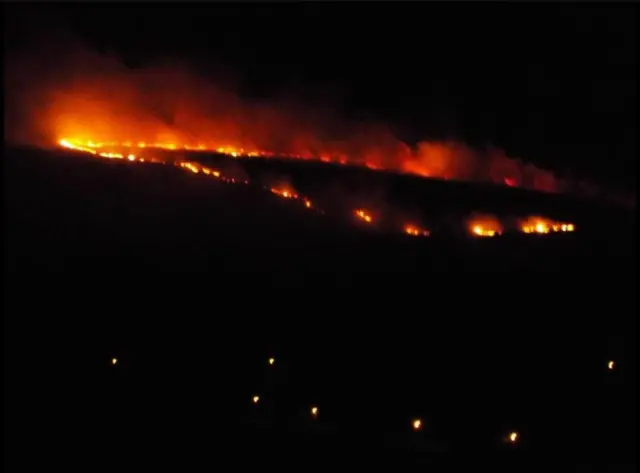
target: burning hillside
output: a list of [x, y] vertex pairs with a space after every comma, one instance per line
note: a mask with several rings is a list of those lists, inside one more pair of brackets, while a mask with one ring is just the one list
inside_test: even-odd
[[[250, 184], [249, 180], [243, 177], [228, 175], [218, 170], [197, 162], [175, 158], [170, 160], [153, 157], [149, 157], [148, 153], [158, 149], [174, 151], [174, 148], [164, 144], [129, 143], [121, 144], [89, 142], [85, 144], [79, 144], [71, 140], [60, 140], [59, 146], [78, 152], [110, 160], [119, 160], [127, 162], [170, 164], [194, 174], [202, 174], [229, 184]], [[518, 219], [518, 226], [509, 230], [529, 234], [567, 233], [575, 231], [575, 225], [567, 222], [559, 222], [540, 216]], [[505, 230], [504, 226], [500, 219], [492, 215], [476, 215], [469, 216], [466, 223], [467, 233], [473, 237], [488, 237], [501, 236]], [[300, 194], [289, 183], [280, 180], [262, 188], [283, 199], [300, 202], [306, 208], [325, 214], [308, 197]], [[352, 212], [357, 221], [375, 227], [379, 219], [379, 215], [386, 213], [363, 208], [357, 208]], [[412, 222], [405, 222], [402, 227], [402, 232], [410, 236], [419, 237], [427, 237], [431, 235], [431, 231]], [[239, 152], [232, 155], [220, 150], [215, 151], [234, 157], [243, 156]], [[119, 151], [103, 151], [103, 149], [118, 149]]]
[[487, 182], [551, 192], [568, 190], [567, 183], [561, 182], [550, 173], [508, 157], [497, 149], [479, 151], [460, 143], [443, 141], [423, 142], [410, 146], [398, 139], [383, 125], [367, 123], [349, 123], [336, 114], [314, 106], [306, 108], [287, 100], [245, 102], [228, 86], [216, 85], [182, 65], [168, 65], [130, 69], [114, 58], [95, 54], [73, 42], [63, 45], [34, 48], [29, 54], [8, 58], [5, 76], [6, 107], [5, 112], [5, 135], [11, 141], [48, 147], [58, 143], [103, 156], [136, 156], [140, 149], [189, 150], [208, 150], [235, 156], [277, 156], [365, 166], [375, 169], [389, 170], [436, 178]]

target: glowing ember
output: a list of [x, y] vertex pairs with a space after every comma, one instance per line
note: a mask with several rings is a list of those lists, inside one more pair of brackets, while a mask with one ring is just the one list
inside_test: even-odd
[[111, 364], [114, 365], [116, 365], [118, 362], [117, 358], [112, 358], [111, 360]]
[[530, 217], [524, 220], [520, 224], [520, 230], [525, 233], [530, 234], [534, 233], [537, 234], [545, 234], [561, 232], [571, 232], [575, 231], [575, 225], [571, 223], [565, 223], [557, 222], [541, 217]]
[[[301, 104], [244, 101], [222, 84], [194, 73], [189, 67], [128, 68], [112, 56], [98, 55], [79, 44], [66, 44], [55, 48], [55, 70], [42, 60], [43, 51], [52, 51], [49, 36], [43, 35], [47, 40], [6, 58], [6, 95], [9, 99], [5, 109], [5, 141], [19, 141], [42, 146], [62, 137], [76, 148], [96, 154], [100, 152], [117, 159], [151, 149], [222, 153], [233, 158], [274, 156], [318, 160], [439, 178], [488, 182], [552, 192], [570, 190], [579, 187], [558, 179], [551, 173], [508, 157], [503, 151], [494, 148], [480, 150], [455, 141], [424, 141], [409, 145], [393, 134], [392, 128], [382, 123], [355, 123], [337, 114], [317, 113], [316, 107], [305, 107]], [[29, 84], [17, 88], [10, 84]]]
[[270, 188], [271, 192], [284, 198], [291, 199], [298, 199], [299, 197], [296, 193], [287, 189]]
[[511, 432], [508, 437], [508, 438], [511, 443], [515, 443], [518, 441], [519, 435], [517, 432]]
[[196, 174], [200, 172], [200, 168], [196, 163], [186, 162], [181, 162], [180, 161], [179, 166], [192, 172]]
[[260, 397], [256, 395], [252, 399], [253, 403], [256, 404], [259, 402], [260, 398]]
[[[247, 151], [241, 148], [221, 147], [211, 149], [201, 144], [192, 146], [188, 145], [178, 145], [174, 143], [154, 143], [125, 141], [121, 143], [109, 142], [80, 141], [66, 138], [57, 142], [61, 147], [108, 159], [120, 159], [132, 162], [171, 163], [189, 172], [214, 177], [225, 183], [234, 184], [239, 183], [248, 184], [250, 181], [223, 176], [220, 171], [205, 166], [197, 162], [182, 160], [167, 159], [163, 161], [157, 157], [141, 157], [138, 152], [136, 154], [129, 152], [134, 148], [145, 154], [151, 149], [173, 150], [182, 149], [193, 151], [213, 151], [234, 157], [249, 156], [266, 156], [271, 154], [252, 151]], [[556, 222], [542, 217], [530, 217], [520, 222], [520, 230], [525, 233], [545, 234], [559, 232], [575, 232], [575, 225], [571, 223]], [[503, 233], [503, 227], [500, 221], [492, 216], [475, 216], [469, 220], [468, 225], [470, 234], [479, 237], [494, 237]], [[307, 209], [313, 208], [312, 202], [307, 198], [301, 196], [288, 186], [267, 188], [271, 193], [285, 199], [300, 200]], [[413, 224], [407, 224], [402, 228], [405, 234], [416, 237], [420, 236], [425, 237], [430, 235], [429, 231]], [[373, 223], [373, 215], [365, 209], [356, 209], [354, 213], [358, 219], [369, 224]]]
[[610, 370], [614, 370], [615, 366], [615, 362], [613, 361], [609, 361], [607, 365], [608, 369]]
[[311, 415], [315, 418], [317, 417], [318, 413], [318, 407], [315, 407], [315, 406], [311, 408]]
[[479, 237], [494, 237], [503, 233], [503, 228], [501, 222], [497, 218], [489, 216], [473, 217], [469, 222], [469, 228], [472, 235]]
[[[175, 143], [152, 143], [138, 142], [134, 143], [130, 141], [118, 142], [97, 142], [65, 138], [59, 140], [58, 144], [63, 147], [96, 155], [103, 157], [122, 159], [126, 157], [132, 156], [131, 149], [157, 150], [174, 151], [179, 149], [183, 149], [189, 151], [203, 151], [222, 154], [232, 157], [272, 157], [275, 153], [258, 151], [248, 151], [242, 148], [224, 147], [213, 148], [202, 145], [179, 145]], [[285, 154], [281, 157], [297, 158], [297, 155], [289, 155]], [[124, 150], [130, 150], [126, 152], [121, 152]]]
[[301, 197], [298, 193], [294, 191], [289, 188], [277, 188], [271, 187], [273, 188], [269, 188], [269, 191], [274, 194], [285, 199], [300, 200], [302, 201], [305, 207], [309, 209], [312, 208], [312, 202], [307, 198]]
[[269, 365], [273, 365], [275, 362], [275, 358], [271, 357], [268, 361]]
[[360, 219], [367, 223], [372, 223], [373, 219], [371, 215], [365, 210], [361, 209], [357, 209], [354, 214]]
[[430, 235], [430, 231], [422, 229], [416, 226], [412, 225], [408, 224], [410, 225], [405, 225], [404, 230], [405, 233], [412, 236], [421, 236], [426, 237]]
[[412, 421], [412, 426], [415, 431], [421, 430], [422, 426], [422, 422], [420, 419], [416, 419]]

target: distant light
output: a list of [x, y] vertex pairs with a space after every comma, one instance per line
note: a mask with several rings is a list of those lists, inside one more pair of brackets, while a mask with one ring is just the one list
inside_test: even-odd
[[412, 421], [412, 426], [415, 431], [417, 431], [421, 430], [422, 426], [422, 422], [421, 419], [416, 419]]
[[116, 365], [118, 362], [117, 357], [116, 359], [115, 357], [111, 359], [111, 363], [112, 365]]
[[257, 404], [259, 402], [260, 398], [259, 396], [255, 395], [252, 399], [254, 404]]
[[275, 362], [275, 358], [271, 357], [268, 361], [269, 365], [273, 365]]
[[516, 431], [510, 433], [508, 438], [511, 443], [516, 443], [519, 437], [519, 435]]
[[372, 223], [372, 216], [366, 211], [362, 209], [357, 209], [355, 212], [356, 216], [362, 220], [368, 223]]
[[607, 365], [609, 370], [613, 370], [615, 367], [615, 362], [611, 360], [612, 361], [609, 361]]
[[317, 417], [318, 413], [318, 407], [315, 407], [315, 406], [311, 408], [311, 413], [314, 418]]

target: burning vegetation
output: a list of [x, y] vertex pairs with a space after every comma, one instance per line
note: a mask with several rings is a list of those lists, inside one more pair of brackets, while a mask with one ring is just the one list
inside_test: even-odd
[[414, 236], [421, 236], [425, 237], [430, 236], [430, 232], [427, 230], [423, 229], [411, 224], [408, 224], [404, 226], [404, 231], [407, 235]]
[[571, 232], [575, 231], [575, 224], [563, 222], [557, 222], [543, 217], [533, 216], [535, 217], [530, 217], [521, 221], [520, 225], [520, 229], [523, 233], [532, 234], [530, 233], [543, 234], [562, 232]]
[[373, 218], [371, 214], [367, 210], [363, 209], [356, 209], [355, 212], [356, 217], [362, 221], [369, 224], [373, 222]]
[[493, 237], [502, 235], [503, 231], [503, 227], [500, 221], [496, 218], [492, 216], [473, 216], [468, 222], [469, 230], [472, 235], [478, 237]]
[[297, 193], [288, 187], [284, 187], [278, 188], [271, 187], [269, 190], [274, 194], [285, 199], [300, 200], [306, 208], [312, 208], [313, 206], [310, 200], [306, 197], [302, 197]]
[[[242, 170], [235, 174], [206, 166], [198, 162], [198, 153], [217, 153], [231, 158], [272, 157], [299, 159], [315, 159], [330, 163], [365, 166], [374, 170], [390, 170], [435, 178], [490, 182], [551, 192], [563, 190], [563, 184], [550, 173], [507, 157], [502, 151], [495, 149], [479, 151], [460, 143], [448, 141], [429, 141], [410, 146], [394, 137], [387, 128], [378, 124], [346, 122], [334, 113], [315, 107], [306, 108], [288, 103], [245, 102], [229, 88], [214, 84], [184, 67], [176, 65], [130, 69], [114, 58], [95, 54], [73, 42], [62, 47], [33, 49], [33, 55], [6, 58], [5, 87], [5, 137], [9, 142], [48, 147], [60, 147], [100, 158], [130, 162], [171, 164], [194, 174], [206, 176], [231, 184], [250, 184]], [[533, 217], [520, 222], [519, 232], [541, 234], [574, 231], [575, 225]], [[470, 235], [481, 237], [501, 236], [504, 229], [498, 217], [472, 217], [467, 223]], [[308, 197], [301, 195], [288, 185], [272, 185], [266, 188], [274, 195], [284, 199], [301, 202], [304, 207], [323, 213]], [[397, 229], [412, 237], [428, 237], [431, 231], [407, 221]], [[384, 214], [361, 208], [351, 210], [358, 221], [371, 224]]]
[[[47, 147], [58, 144], [108, 158], [136, 160], [143, 150], [214, 152], [234, 157], [284, 157], [363, 166], [377, 170], [388, 170], [435, 178], [486, 182], [550, 192], [567, 190], [566, 182], [562, 182], [551, 173], [508, 157], [498, 149], [477, 150], [462, 143], [450, 141], [425, 141], [410, 145], [401, 141], [385, 126], [375, 123], [353, 123], [341, 118], [340, 114], [318, 105], [303, 106], [297, 101], [287, 100], [251, 102], [241, 99], [231, 86], [215, 84], [181, 64], [128, 68], [116, 58], [95, 54], [74, 40], [53, 45], [45, 42], [19, 57], [7, 57], [5, 79], [5, 136], [8, 141]], [[149, 160], [153, 156], [147, 155], [140, 159]]]
[[[220, 170], [211, 168], [194, 161], [175, 159], [170, 160], [151, 157], [147, 158], [143, 157], [145, 153], [156, 148], [169, 149], [167, 146], [125, 143], [120, 146], [120, 152], [105, 151], [102, 143], [89, 142], [85, 144], [77, 144], [72, 140], [64, 139], [59, 141], [59, 146], [96, 157], [131, 162], [172, 164], [193, 174], [202, 174], [230, 184], [249, 184], [249, 180], [224, 175]], [[517, 230], [526, 234], [535, 234], [564, 233], [576, 231], [575, 223], [559, 222], [540, 216], [534, 216], [519, 220]], [[476, 237], [493, 237], [503, 235], [504, 227], [499, 218], [491, 215], [474, 215], [469, 218], [466, 224], [470, 235]], [[305, 208], [319, 211], [309, 198], [300, 194], [289, 184], [281, 183], [263, 187], [274, 195], [284, 199], [301, 202]], [[402, 226], [402, 232], [413, 237], [427, 237], [432, 234], [429, 230], [413, 223], [407, 223]], [[357, 220], [369, 224], [373, 224], [375, 219], [371, 210], [363, 208], [358, 208], [352, 211]]]

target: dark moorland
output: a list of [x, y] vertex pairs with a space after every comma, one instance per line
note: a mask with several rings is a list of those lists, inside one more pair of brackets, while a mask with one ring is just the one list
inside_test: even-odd
[[[33, 471], [36, 466], [76, 472], [112, 468], [191, 470], [207, 468], [380, 468], [455, 471], [472, 467], [503, 471], [630, 471], [635, 468], [635, 315], [636, 311], [635, 220], [630, 211], [507, 189], [490, 189], [304, 163], [239, 161], [251, 182], [285, 180], [327, 210], [325, 216], [253, 186], [234, 186], [160, 165], [100, 161], [77, 155], [4, 148], [5, 249], [4, 300], [5, 451], [11, 454], [13, 470]], [[463, 217], [477, 210], [507, 217], [538, 213], [575, 222], [579, 230], [572, 234], [471, 239], [463, 237]], [[434, 231], [432, 238], [415, 238], [356, 223], [351, 214], [357, 204], [384, 208], [389, 221], [404, 213], [426, 221]], [[522, 436], [518, 445], [506, 445], [501, 439], [515, 429]], [[422, 432], [411, 431], [411, 420], [419, 416], [425, 424]], [[309, 408], [319, 406], [318, 419], [311, 419]], [[219, 157], [203, 157], [224, 167]], [[607, 361], [615, 360], [615, 370], [607, 370]]]

